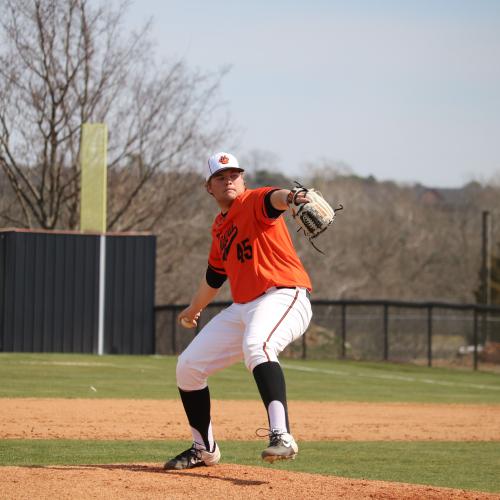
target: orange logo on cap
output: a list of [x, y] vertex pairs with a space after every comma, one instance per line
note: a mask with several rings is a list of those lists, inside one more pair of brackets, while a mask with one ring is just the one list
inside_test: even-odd
[[219, 163], [224, 164], [230, 163], [229, 162], [229, 158], [225, 155], [224, 155], [219, 158]]

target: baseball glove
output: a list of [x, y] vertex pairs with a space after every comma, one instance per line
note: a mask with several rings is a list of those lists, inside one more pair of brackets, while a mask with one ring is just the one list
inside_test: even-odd
[[301, 229], [314, 248], [321, 253], [324, 253], [316, 246], [312, 240], [327, 229], [333, 223], [335, 216], [335, 212], [342, 209], [342, 205], [335, 209], [332, 208], [319, 191], [312, 188], [306, 188], [295, 180], [296, 187], [292, 189], [287, 199], [292, 215], [299, 226], [299, 232]]

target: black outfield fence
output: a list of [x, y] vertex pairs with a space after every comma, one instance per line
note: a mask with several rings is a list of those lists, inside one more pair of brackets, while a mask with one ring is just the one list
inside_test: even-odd
[[[133, 233], [84, 234], [76, 232], [38, 231], [12, 229], [0, 230], [0, 352], [64, 352], [89, 353], [152, 354], [155, 348], [154, 314], [155, 266], [156, 240], [154, 235]], [[104, 291], [100, 296], [100, 282]], [[105, 258], [101, 261], [101, 249]], [[105, 271], [100, 272], [102, 263]]]
[[[152, 235], [124, 233], [113, 233], [105, 235], [70, 232], [17, 230], [0, 230], [0, 352], [62, 352], [136, 354], [178, 354], [186, 347], [200, 328], [229, 303], [212, 303], [204, 311], [198, 329], [188, 330], [181, 328], [175, 320], [185, 305], [154, 306], [156, 237]], [[283, 356], [305, 359], [345, 359], [408, 362], [431, 365], [446, 364], [460, 364], [477, 368], [479, 363], [500, 363], [500, 307], [466, 304], [372, 300], [312, 300], [313, 319], [305, 335], [287, 348]], [[104, 293], [99, 292], [104, 276]]]
[[[432, 365], [443, 364], [448, 365], [452, 364], [470, 366], [477, 370], [479, 362], [500, 363], [500, 307], [469, 304], [372, 300], [312, 300], [313, 318], [305, 335], [289, 346], [281, 356], [305, 359], [343, 359], [404, 362]], [[177, 325], [176, 318], [185, 305], [165, 305], [155, 307], [156, 341], [156, 353], [161, 354], [178, 354], [183, 351], [202, 326], [221, 310], [228, 306], [229, 302], [211, 303], [203, 313], [197, 329], [187, 330]]]

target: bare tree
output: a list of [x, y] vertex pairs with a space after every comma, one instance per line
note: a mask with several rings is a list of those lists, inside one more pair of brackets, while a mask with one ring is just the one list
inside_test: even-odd
[[217, 105], [217, 94], [224, 69], [212, 74], [191, 73], [182, 61], [165, 64], [158, 63], [146, 34], [147, 26], [139, 33], [123, 34], [122, 23], [126, 1], [114, 9], [104, 4], [95, 7], [85, 0], [0, 0], [2, 47], [0, 54], [0, 164], [15, 194], [22, 216], [12, 222], [24, 227], [73, 228], [78, 226], [80, 173], [79, 155], [81, 125], [86, 122], [106, 122], [110, 131], [108, 165], [110, 181], [108, 229], [151, 228], [166, 207], [159, 192], [169, 187], [158, 173], [192, 167], [197, 157], [228, 131], [224, 127], [213, 123], [212, 113]]
[[[362, 178], [340, 172], [323, 164], [321, 169], [303, 182], [320, 190], [332, 204], [342, 203], [346, 209], [339, 213], [333, 227], [324, 233], [315, 242], [327, 255], [321, 256], [298, 234], [297, 247], [311, 275], [315, 290], [314, 296], [324, 298], [376, 298], [422, 300], [474, 301], [474, 293], [478, 284], [478, 273], [481, 263], [481, 211], [487, 209], [493, 213], [500, 213], [499, 189], [492, 185], [484, 186], [475, 183], [456, 190], [427, 190], [423, 187], [399, 185], [391, 182], [379, 182], [372, 178]], [[436, 191], [436, 202], [430, 202], [420, 196], [425, 191]], [[492, 242], [498, 241], [498, 233], [493, 231]]]
[[[317, 299], [356, 298], [455, 301], [470, 302], [475, 300], [481, 263], [481, 211], [490, 210], [494, 222], [500, 211], [500, 189], [494, 186], [472, 185], [450, 190], [428, 190], [420, 186], [408, 186], [349, 175], [324, 165], [311, 178], [301, 179], [305, 185], [318, 188], [335, 207], [339, 202], [345, 206], [332, 226], [314, 241], [325, 254], [321, 256], [297, 230], [297, 225], [288, 212], [285, 216], [297, 250], [311, 277], [314, 288], [313, 297]], [[203, 186], [203, 177], [197, 174], [169, 173], [167, 182], [178, 192], [186, 186], [191, 187], [190, 195], [177, 199], [167, 198], [183, 218], [161, 218], [155, 226], [158, 237], [157, 283], [157, 303], [186, 303], [205, 269], [210, 243], [210, 226], [218, 210]], [[500, 240], [500, 225], [493, 224], [492, 240], [495, 250]], [[226, 284], [217, 299], [229, 300], [229, 291]], [[289, 178], [274, 184], [283, 187], [292, 186]], [[435, 191], [435, 201], [421, 194]], [[247, 180], [254, 186], [256, 170]]]

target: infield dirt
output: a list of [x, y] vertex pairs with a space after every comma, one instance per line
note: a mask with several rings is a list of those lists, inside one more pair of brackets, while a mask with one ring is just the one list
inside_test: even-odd
[[[280, 498], [301, 499], [314, 496], [323, 498], [436, 499], [500, 499], [500, 495], [407, 484], [360, 480], [228, 464], [179, 472], [164, 472], [160, 464], [112, 464], [105, 465], [26, 467], [1, 467], [1, 498], [127, 498]], [[299, 441], [318, 440], [381, 440], [500, 441], [500, 407], [493, 405], [445, 405], [393, 403], [295, 402], [289, 403], [294, 435]], [[85, 399], [19, 399], [1, 399], [0, 412], [0, 439], [74, 439], [189, 440], [187, 424], [180, 401]], [[213, 401], [213, 419], [216, 438], [222, 440], [253, 440], [257, 427], [266, 427], [265, 413], [259, 401]]]

